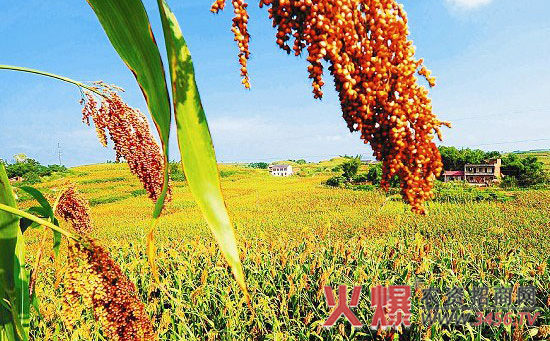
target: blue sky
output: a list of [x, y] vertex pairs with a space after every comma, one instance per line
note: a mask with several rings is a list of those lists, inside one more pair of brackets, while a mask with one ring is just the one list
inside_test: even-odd
[[[441, 118], [453, 121], [453, 128], [444, 130], [444, 144], [510, 151], [521, 149], [550, 148], [550, 21], [547, 16], [550, 11], [549, 0], [516, 1], [512, 0], [407, 0], [403, 3], [409, 15], [411, 36], [417, 47], [417, 57], [423, 57], [438, 79], [438, 86], [430, 92], [435, 111]], [[249, 69], [252, 81], [252, 91], [241, 88], [235, 46], [230, 32], [231, 8], [217, 16], [209, 13], [210, 1], [171, 0], [170, 4], [179, 20], [194, 58], [199, 88], [210, 126], [219, 162], [270, 161], [287, 158], [326, 159], [339, 154], [372, 154], [371, 148], [362, 143], [357, 134], [350, 134], [342, 118], [336, 94], [328, 74], [324, 100], [313, 100], [307, 75], [305, 58], [289, 57], [275, 46], [274, 32], [264, 10], [257, 9], [256, 1], [250, 4], [251, 58]], [[146, 112], [145, 103], [133, 77], [110, 45], [94, 14], [85, 1], [52, 0], [2, 1], [0, 15], [0, 64], [20, 65], [57, 73], [81, 81], [102, 80], [122, 86], [127, 92], [122, 96], [129, 104]], [[11, 160], [14, 154], [23, 153], [46, 164], [57, 163], [57, 143], [61, 146], [63, 163], [70, 166], [114, 160], [114, 152], [99, 145], [93, 129], [81, 123], [80, 93], [76, 87], [42, 77], [0, 70], [0, 158]], [[144, 0], [158, 40], [163, 45], [155, 0]], [[171, 145], [172, 159], [179, 159], [174, 135]]]

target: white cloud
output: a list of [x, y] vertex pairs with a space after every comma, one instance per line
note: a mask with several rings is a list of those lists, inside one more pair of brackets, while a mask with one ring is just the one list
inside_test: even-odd
[[462, 9], [473, 9], [487, 4], [493, 1], [494, 0], [445, 0], [452, 5], [453, 5]]

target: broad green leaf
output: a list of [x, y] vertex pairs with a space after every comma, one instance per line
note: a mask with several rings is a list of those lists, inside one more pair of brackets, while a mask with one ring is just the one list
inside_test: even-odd
[[[53, 234], [53, 248], [55, 256], [56, 257], [58, 257], [62, 239], [62, 234], [58, 231], [52, 230]], [[54, 225], [59, 226], [59, 223], [57, 219], [53, 217], [53, 221]]]
[[225, 204], [220, 185], [219, 174], [212, 140], [196, 83], [193, 64], [190, 53], [176, 18], [164, 0], [157, 0], [162, 22], [169, 63], [174, 109], [177, 127], [178, 141], [182, 159], [183, 167], [188, 184], [225, 257], [232, 269], [235, 277], [242, 289], [248, 302], [249, 298], [233, 228]]
[[24, 335], [27, 336], [29, 331], [30, 315], [29, 278], [27, 269], [25, 267], [25, 245], [21, 230], [18, 228], [18, 234], [15, 252], [16, 252], [15, 259], [15, 291], [17, 296], [15, 299], [18, 315], [20, 321], [24, 330]]
[[46, 213], [45, 217], [52, 217], [53, 215], [53, 211], [51, 206], [48, 201], [41, 192], [37, 189], [33, 187], [27, 186], [21, 186], [20, 189], [26, 192], [30, 195], [39, 203]]
[[31, 303], [33, 307], [38, 318], [43, 319], [43, 316], [40, 311], [40, 301], [37, 295], [36, 294], [36, 290], [34, 290], [32, 295], [30, 299], [31, 299]]
[[134, 75], [142, 91], [159, 134], [161, 140], [164, 157], [164, 181], [163, 190], [155, 206], [152, 223], [147, 238], [147, 253], [154, 278], [158, 281], [158, 275], [154, 259], [154, 230], [163, 207], [168, 187], [168, 168], [169, 162], [168, 147], [171, 119], [171, 113], [170, 100], [162, 61], [145, 8], [140, 0], [87, 0], [94, 11], [105, 31], [112, 45]]
[[154, 219], [159, 216], [163, 206], [168, 186], [168, 144], [170, 132], [171, 116], [170, 100], [166, 82], [163, 64], [145, 8], [140, 0], [87, 0], [98, 18], [112, 45], [135, 77], [141, 89], [161, 140], [165, 166], [163, 191], [157, 202], [154, 213]]
[[[51, 222], [58, 226], [59, 226], [59, 222], [55, 217], [53, 209], [46, 198], [44, 196], [38, 189], [28, 186], [19, 187], [32, 196], [41, 205], [40, 207], [34, 206], [29, 208], [28, 212], [41, 217], [49, 218]], [[53, 236], [53, 247], [54, 253], [56, 257], [58, 256], [62, 238], [62, 236], [60, 232], [52, 230]], [[27, 227], [36, 227], [40, 226], [40, 225], [25, 218], [21, 218], [21, 230], [23, 234]]]
[[[29, 227], [32, 228], [37, 228], [41, 226], [37, 223], [32, 221], [26, 218], [20, 218], [20, 228], [22, 233], [24, 233]], [[32, 206], [34, 207], [30, 207], [27, 211], [30, 213], [43, 218], [48, 216], [48, 210], [43, 207], [39, 206]]]
[[147, 102], [148, 107], [157, 127], [163, 145], [166, 149], [169, 137], [171, 118], [170, 101], [161, 57], [153, 35], [148, 17], [141, 0], [87, 0], [94, 11], [115, 50], [133, 73], [140, 87]]
[[48, 218], [50, 217], [49, 212], [49, 210], [42, 208], [44, 207], [37, 206], [33, 206], [26, 210], [30, 213], [37, 216], [44, 218]]
[[[24, 241], [19, 226], [19, 218], [11, 214], [4, 211], [0, 211], [0, 298], [5, 304], [0, 305], [0, 340], [27, 340], [29, 320], [29, 308], [30, 304], [28, 296], [28, 280], [24, 266]], [[13, 207], [16, 207], [14, 194], [6, 174], [4, 166], [0, 163], [0, 203]], [[9, 305], [9, 310], [5, 305]]]
[[40, 227], [40, 225], [30, 220], [25, 218], [21, 218], [19, 224], [21, 232], [24, 233], [29, 228], [36, 228]]

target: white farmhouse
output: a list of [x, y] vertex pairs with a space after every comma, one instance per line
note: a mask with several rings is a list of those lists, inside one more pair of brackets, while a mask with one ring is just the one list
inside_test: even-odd
[[285, 177], [293, 175], [293, 170], [291, 165], [270, 165], [269, 168], [272, 176], [283, 176]]

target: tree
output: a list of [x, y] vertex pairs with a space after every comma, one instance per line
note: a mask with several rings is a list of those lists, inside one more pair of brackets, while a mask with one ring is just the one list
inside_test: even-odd
[[485, 153], [485, 159], [494, 159], [499, 158], [501, 157], [501, 153], [497, 151], [490, 151]]
[[537, 157], [532, 155], [525, 157], [520, 157], [516, 154], [508, 154], [503, 160], [503, 167], [502, 165], [503, 174], [509, 177], [514, 177], [518, 186], [523, 187], [544, 183], [548, 180], [548, 176], [545, 172], [543, 163], [539, 161]]
[[356, 156], [358, 157], [354, 157], [350, 158], [342, 164], [343, 175], [346, 179], [351, 180], [357, 173], [361, 164], [360, 156]]
[[298, 164], [305, 164], [308, 162], [304, 159], [301, 159], [294, 161]]
[[23, 162], [28, 159], [27, 158], [26, 154], [20, 153], [13, 156], [13, 157], [16, 162], [16, 163], [21, 162]]
[[465, 164], [474, 164], [483, 163], [485, 160], [497, 158], [501, 156], [500, 152], [496, 151], [492, 151], [486, 152], [482, 150], [478, 149], [458, 149], [455, 147], [440, 146], [439, 149], [444, 167], [445, 170], [462, 170]]
[[24, 157], [26, 158], [20, 158], [21, 161], [16, 162], [12, 164], [8, 164], [5, 166], [7, 175], [10, 178], [18, 177], [22, 177], [25, 181], [31, 183], [35, 183], [40, 182], [40, 177], [48, 176], [55, 172], [62, 172], [66, 171], [66, 167], [58, 165], [52, 165], [46, 166], [42, 165], [37, 161], [33, 159]]

